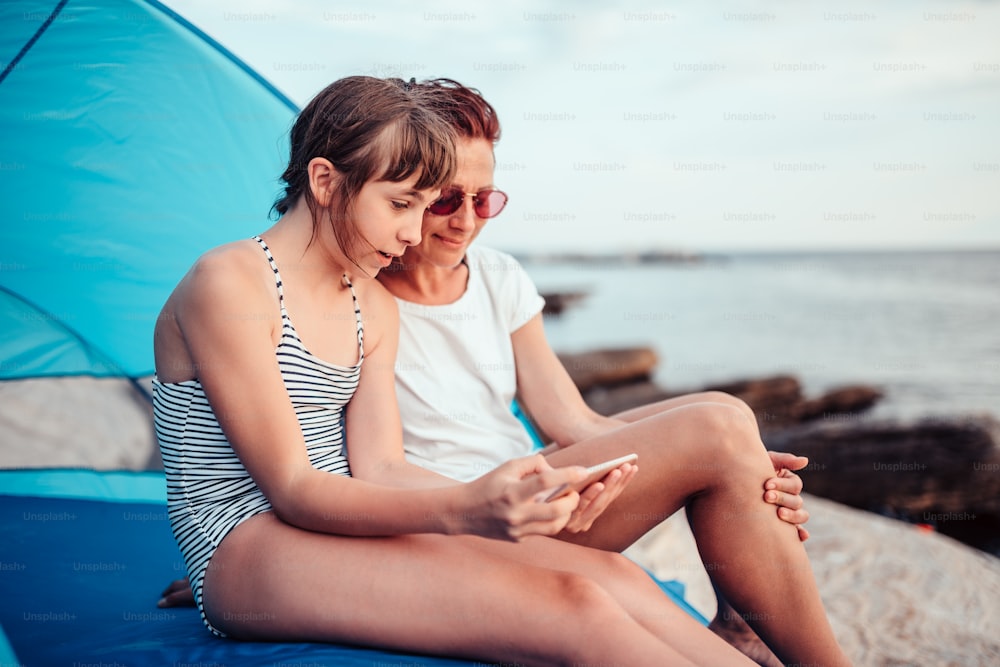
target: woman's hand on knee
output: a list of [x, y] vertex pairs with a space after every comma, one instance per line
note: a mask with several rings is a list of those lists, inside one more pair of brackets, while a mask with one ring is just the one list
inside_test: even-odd
[[580, 500], [580, 495], [573, 491], [551, 501], [546, 500], [553, 490], [563, 485], [581, 480], [586, 476], [586, 469], [580, 466], [555, 469], [550, 466], [543, 455], [536, 455], [512, 460], [466, 485], [470, 495], [469, 509], [463, 513], [464, 525], [462, 532], [498, 539], [517, 541], [531, 535], [554, 535], [565, 528]]
[[807, 458], [786, 453], [768, 451], [769, 455], [776, 471], [775, 476], [765, 481], [764, 501], [777, 506], [777, 514], [780, 519], [797, 527], [801, 542], [807, 540], [810, 535], [803, 525], [809, 520], [809, 513], [804, 507], [804, 501], [801, 495], [803, 484], [801, 478], [792, 471], [802, 469], [809, 463]]

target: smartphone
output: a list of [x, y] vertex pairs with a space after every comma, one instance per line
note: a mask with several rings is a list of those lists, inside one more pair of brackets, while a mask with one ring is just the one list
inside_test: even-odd
[[587, 468], [587, 476], [579, 482], [563, 484], [556, 488], [545, 498], [544, 502], [550, 502], [567, 494], [571, 491], [581, 492], [593, 483], [602, 479], [611, 471], [626, 463], [633, 463], [637, 461], [638, 455], [634, 453], [591, 466]]

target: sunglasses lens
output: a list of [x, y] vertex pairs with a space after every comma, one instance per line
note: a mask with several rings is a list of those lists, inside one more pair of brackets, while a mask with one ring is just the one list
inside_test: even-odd
[[[477, 216], [485, 219], [494, 217], [500, 213], [506, 205], [508, 198], [506, 194], [498, 190], [485, 190], [477, 194], [473, 199], [474, 209]], [[435, 215], [444, 216], [453, 214], [462, 207], [466, 195], [462, 190], [454, 189], [443, 193], [438, 199], [428, 206], [428, 210]]]
[[504, 208], [508, 199], [506, 194], [498, 190], [491, 190], [478, 193], [474, 201], [476, 214], [480, 217], [485, 219], [497, 216]]
[[464, 193], [456, 189], [444, 193], [427, 208], [432, 214], [441, 216], [450, 215], [460, 208], [464, 199]]

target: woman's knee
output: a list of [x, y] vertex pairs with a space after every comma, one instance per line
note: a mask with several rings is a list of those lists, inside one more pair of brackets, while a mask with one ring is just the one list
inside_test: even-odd
[[717, 464], [729, 464], [746, 461], [753, 464], [767, 455], [755, 424], [747, 414], [743, 407], [729, 403], [707, 402], [690, 405], [688, 414], [702, 447], [707, 449], [701, 452], [710, 455]]
[[756, 415], [750, 406], [741, 398], [725, 392], [712, 390], [698, 393], [699, 402], [715, 403], [734, 407], [738, 409], [749, 419], [756, 424]]

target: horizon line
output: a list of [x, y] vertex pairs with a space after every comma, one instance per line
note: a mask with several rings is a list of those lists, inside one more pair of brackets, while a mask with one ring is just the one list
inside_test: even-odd
[[987, 253], [1000, 252], [1000, 241], [996, 245], [978, 246], [963, 245], [949, 246], [858, 246], [822, 247], [812, 246], [786, 247], [707, 248], [699, 249], [673, 247], [649, 248], [642, 250], [627, 248], [606, 250], [586, 248], [566, 249], [557, 251], [543, 250], [506, 249], [508, 253], [519, 256], [550, 257], [582, 256], [586, 257], [669, 256], [681, 258], [733, 254], [866, 254], [971, 253]]

